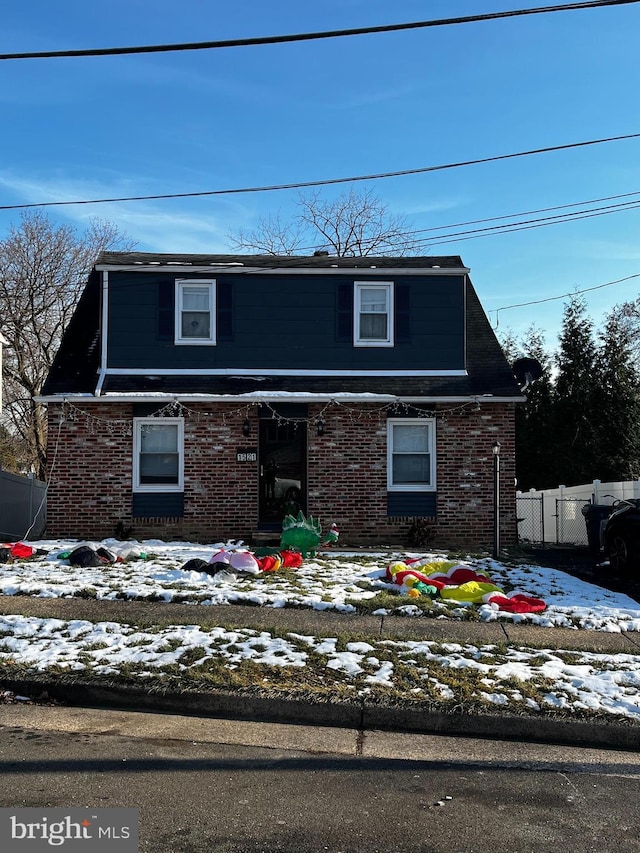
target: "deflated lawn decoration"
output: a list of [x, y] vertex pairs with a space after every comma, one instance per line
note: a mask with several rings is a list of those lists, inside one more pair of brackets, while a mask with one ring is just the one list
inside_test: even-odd
[[71, 566], [87, 568], [88, 567], [98, 567], [124, 561], [146, 559], [146, 553], [131, 545], [119, 546], [112, 550], [100, 545], [92, 543], [85, 543], [58, 554], [58, 558], [68, 560]]
[[35, 549], [20, 542], [14, 543], [5, 543], [0, 545], [0, 562], [11, 562], [16, 559], [28, 559], [36, 554], [41, 555], [47, 554], [45, 550], [39, 549]]
[[430, 561], [426, 558], [417, 558], [400, 562], [389, 564], [386, 571], [387, 579], [401, 586], [400, 592], [414, 598], [426, 595], [463, 603], [488, 604], [497, 610], [514, 613], [530, 613], [541, 612], [546, 609], [546, 604], [543, 600], [520, 593], [506, 593], [491, 581], [487, 574], [469, 567], [449, 562], [438, 562]]
[[280, 548], [288, 548], [298, 551], [305, 557], [314, 554], [319, 547], [328, 545], [337, 541], [339, 537], [339, 531], [335, 522], [331, 525], [330, 529], [323, 539], [320, 522], [311, 516], [306, 519], [301, 510], [297, 516], [289, 515], [285, 516], [282, 525], [283, 530], [280, 543]]
[[238, 575], [257, 575], [263, 572], [274, 572], [281, 568], [298, 568], [302, 563], [302, 557], [300, 553], [288, 550], [279, 551], [271, 548], [261, 548], [254, 552], [246, 551], [229, 551], [221, 549], [213, 554], [209, 561], [198, 558], [194, 558], [189, 560], [181, 566], [181, 571], [191, 571], [202, 572], [216, 577], [217, 580], [235, 580]]

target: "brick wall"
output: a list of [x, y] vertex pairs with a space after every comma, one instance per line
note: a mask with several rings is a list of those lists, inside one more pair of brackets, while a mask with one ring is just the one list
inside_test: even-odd
[[[512, 545], [516, 543], [514, 412], [513, 404], [485, 404], [476, 411], [467, 409], [443, 415], [444, 406], [436, 407], [437, 518], [433, 520], [434, 543], [440, 547], [463, 546], [491, 548], [493, 540], [493, 443], [500, 440], [501, 545]], [[325, 416], [325, 435], [319, 438], [310, 433], [308, 466], [309, 511], [327, 522], [336, 521], [341, 531], [341, 541], [375, 541], [405, 544], [412, 519], [387, 518], [386, 513], [386, 414], [378, 417], [373, 406], [369, 415], [353, 414], [339, 408], [329, 410]], [[310, 406], [310, 421], [316, 410]]]
[[[238, 447], [258, 447], [258, 409], [248, 411], [253, 430], [249, 439], [242, 436], [241, 427], [246, 415], [221, 404], [189, 404], [193, 414], [185, 419], [185, 513], [182, 519], [131, 519], [132, 445], [132, 405], [115, 403], [95, 405], [83, 402], [78, 408], [96, 417], [78, 413], [72, 420], [68, 410], [61, 424], [62, 406], [49, 405], [49, 462], [52, 472], [48, 498], [48, 535], [53, 537], [102, 538], [115, 535], [117, 522], [134, 529], [135, 538], [185, 539], [204, 542], [237, 539], [249, 541], [258, 524], [257, 463], [235, 462]], [[411, 520], [386, 517], [386, 415], [358, 404], [357, 411], [335, 406], [324, 412], [325, 434], [317, 437], [314, 422], [323, 405], [309, 406], [308, 457], [308, 512], [321, 520], [324, 530], [334, 521], [339, 525], [342, 543], [372, 542], [405, 544]], [[501, 543], [506, 546], [516, 542], [513, 417], [513, 404], [484, 404], [477, 410], [439, 414], [436, 425], [438, 518], [433, 520], [434, 544], [440, 547], [456, 546], [491, 547], [493, 532], [493, 441], [501, 441]]]

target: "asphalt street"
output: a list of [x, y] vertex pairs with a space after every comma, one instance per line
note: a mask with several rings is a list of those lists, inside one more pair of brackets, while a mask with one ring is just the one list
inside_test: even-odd
[[140, 851], [151, 853], [369, 853], [473, 853], [477, 851], [555, 851], [566, 853], [640, 851], [640, 757], [635, 753], [445, 737], [253, 723], [117, 711], [8, 705], [0, 707], [0, 806], [131, 807], [140, 809]]

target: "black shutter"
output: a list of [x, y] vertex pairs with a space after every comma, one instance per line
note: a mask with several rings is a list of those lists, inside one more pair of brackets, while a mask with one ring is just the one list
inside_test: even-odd
[[353, 284], [349, 284], [338, 284], [336, 294], [336, 341], [353, 343]]
[[161, 340], [174, 340], [175, 322], [174, 312], [175, 310], [175, 286], [173, 281], [168, 280], [158, 282], [158, 338]]
[[410, 287], [406, 284], [400, 284], [395, 286], [395, 332], [394, 343], [408, 343], [410, 340]]
[[216, 302], [216, 309], [217, 317], [216, 319], [217, 341], [229, 341], [233, 340], [233, 289], [231, 281], [218, 281], [217, 285]]

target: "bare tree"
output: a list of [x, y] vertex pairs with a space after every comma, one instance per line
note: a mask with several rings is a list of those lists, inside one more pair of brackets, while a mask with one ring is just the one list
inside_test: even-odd
[[0, 241], [0, 326], [8, 344], [4, 350], [4, 400], [3, 418], [5, 442], [0, 442], [0, 452], [7, 448], [7, 439], [12, 450], [2, 457], [20, 467], [33, 471], [42, 479], [46, 473], [46, 422], [44, 410], [33, 398], [39, 394], [59, 346], [62, 336], [80, 297], [87, 275], [99, 251], [110, 249], [130, 250], [134, 245], [114, 224], [100, 220], [91, 220], [86, 231], [80, 235], [71, 225], [54, 225], [45, 213], [36, 211], [24, 214], [18, 227], [11, 227], [6, 238]]
[[337, 256], [402, 255], [410, 251], [414, 243], [408, 231], [411, 225], [404, 216], [391, 214], [387, 206], [369, 189], [359, 192], [353, 189], [332, 200], [323, 200], [318, 192], [298, 197], [299, 214], [289, 223], [282, 223], [279, 213], [260, 220], [254, 231], [241, 230], [227, 235], [230, 243], [235, 250], [250, 250], [265, 254], [290, 255], [303, 252], [309, 254], [316, 250], [326, 250]]

